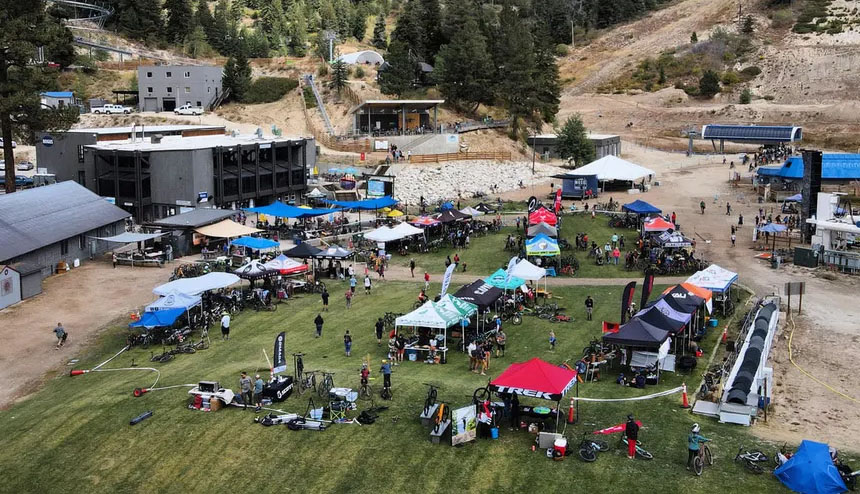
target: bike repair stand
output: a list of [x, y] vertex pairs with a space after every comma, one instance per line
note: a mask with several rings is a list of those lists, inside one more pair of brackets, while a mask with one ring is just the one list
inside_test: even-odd
[[435, 404], [428, 409], [426, 413], [422, 412], [419, 417], [421, 421], [422, 426], [427, 427], [431, 426], [433, 422], [433, 417], [436, 413], [438, 409], [439, 405]]

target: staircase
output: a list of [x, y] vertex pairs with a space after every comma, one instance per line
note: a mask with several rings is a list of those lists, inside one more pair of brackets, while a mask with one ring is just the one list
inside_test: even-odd
[[220, 107], [220, 106], [229, 96], [232, 90], [228, 87], [223, 89], [221, 93], [211, 104], [208, 111], [213, 111]]
[[415, 139], [402, 146], [404, 152], [408, 151], [413, 150], [421, 145], [438, 136], [440, 134], [433, 134], [431, 133]]
[[326, 127], [327, 132], [331, 136], [335, 135], [335, 132], [328, 115], [322, 98], [314, 82], [313, 75], [311, 74], [305, 74], [303, 77], [304, 83], [310, 87], [316, 99], [317, 105]]

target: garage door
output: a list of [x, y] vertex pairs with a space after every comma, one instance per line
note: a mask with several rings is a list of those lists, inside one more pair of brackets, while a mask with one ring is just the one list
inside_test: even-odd
[[176, 102], [175, 98], [164, 98], [163, 101], [163, 111], [172, 112], [176, 107]]
[[153, 97], [145, 97], [144, 100], [143, 110], [150, 112], [158, 112], [158, 107], [157, 98]]

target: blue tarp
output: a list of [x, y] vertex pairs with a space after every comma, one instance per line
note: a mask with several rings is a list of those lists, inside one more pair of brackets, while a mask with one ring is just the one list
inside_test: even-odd
[[770, 223], [758, 228], [759, 232], [774, 233], [778, 233], [786, 231], [787, 227], [783, 225], [775, 223]]
[[279, 242], [263, 238], [246, 236], [247, 237], [241, 237], [232, 241], [231, 244], [235, 246], [239, 246], [249, 248], [253, 250], [259, 250], [275, 248], [280, 246]]
[[500, 289], [514, 290], [525, 283], [523, 279], [515, 277], [511, 277], [506, 284], [505, 282], [506, 276], [506, 271], [500, 268], [498, 271], [483, 280], [488, 284]]
[[58, 98], [73, 98], [73, 92], [69, 91], [49, 91], [47, 92], [43, 92], [40, 94], [47, 97]]
[[184, 313], [186, 312], [186, 308], [175, 308], [150, 312], [144, 312], [139, 320], [129, 324], [129, 327], [135, 328], [142, 327], [148, 328], [161, 327], [167, 327], [172, 326], [175, 321]]
[[326, 203], [348, 209], [363, 210], [375, 210], [396, 205], [398, 201], [397, 201], [390, 196], [386, 196], [379, 198], [360, 201], [340, 201], [324, 200]]
[[[826, 153], [822, 155], [822, 179], [827, 180], [843, 180], [860, 179], [860, 154]], [[770, 176], [791, 179], [799, 179], [803, 178], [804, 164], [801, 156], [792, 156], [780, 167], [760, 167], [757, 171], [758, 176]]]
[[269, 216], [285, 218], [309, 218], [328, 214], [339, 211], [339, 209], [307, 209], [285, 204], [279, 201], [276, 201], [267, 206], [258, 207], [245, 209], [246, 211], [265, 214]]
[[640, 200], [636, 200], [636, 201], [623, 205], [622, 210], [625, 211], [643, 215], [646, 214], [660, 214], [662, 211], [654, 206], [644, 201]]
[[847, 488], [830, 456], [827, 444], [803, 440], [796, 453], [774, 471], [774, 475], [782, 481], [791, 490], [806, 494], [835, 494], [845, 492]]

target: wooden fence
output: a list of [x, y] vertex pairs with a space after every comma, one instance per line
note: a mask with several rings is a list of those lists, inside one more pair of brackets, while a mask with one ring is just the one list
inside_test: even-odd
[[468, 160], [511, 160], [511, 153], [507, 152], [462, 152], [458, 153], [433, 154], [427, 155], [412, 155], [410, 159], [410, 163], [435, 163], [447, 161]]

